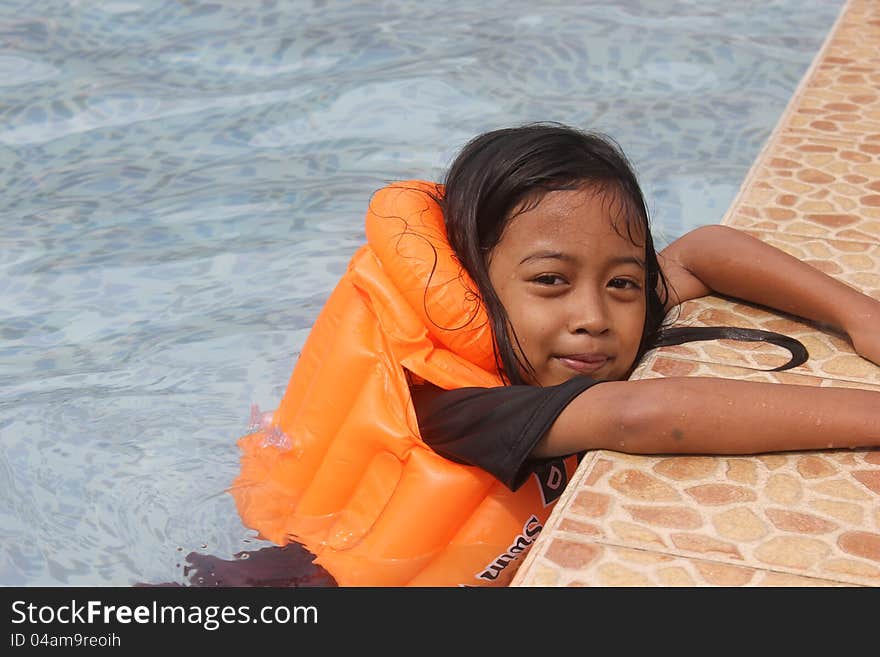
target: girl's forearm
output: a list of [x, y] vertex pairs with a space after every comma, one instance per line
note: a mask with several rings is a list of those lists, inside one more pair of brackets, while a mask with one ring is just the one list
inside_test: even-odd
[[675, 260], [709, 288], [717, 292], [767, 306], [809, 319], [831, 325], [846, 332], [858, 321], [863, 322], [877, 312], [878, 302], [840, 281], [786, 253], [748, 234], [729, 227], [717, 225], [699, 228], [687, 234], [669, 246], [663, 253]]
[[880, 446], [880, 392], [843, 388], [823, 388], [698, 377], [681, 377], [604, 383], [592, 387], [577, 397], [563, 412], [534, 452], [535, 456], [561, 455], [596, 448], [632, 453], [653, 454], [752, 454], [783, 451]]

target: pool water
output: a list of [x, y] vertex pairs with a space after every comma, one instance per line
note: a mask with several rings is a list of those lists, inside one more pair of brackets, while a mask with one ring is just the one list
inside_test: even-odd
[[252, 404], [274, 409], [313, 319], [363, 237], [363, 217], [371, 192], [392, 179], [438, 178], [462, 144], [484, 130], [536, 120], [553, 120], [612, 134], [630, 156], [642, 180], [659, 247], [695, 226], [719, 222], [844, 2], [751, 1], [485, 2], [169, 2], [141, 0], [5, 0], [0, 6], [0, 534], [0, 586], [129, 585], [138, 582], [186, 582], [184, 556], [191, 552], [223, 558], [267, 546], [241, 525], [227, 490], [238, 469], [237, 437], [246, 431]]

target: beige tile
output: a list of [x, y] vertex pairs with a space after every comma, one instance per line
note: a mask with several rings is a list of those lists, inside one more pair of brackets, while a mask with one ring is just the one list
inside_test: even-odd
[[842, 136], [856, 139], [866, 134], [876, 133], [880, 127], [880, 102], [877, 91], [880, 86], [880, 53], [876, 45], [880, 40], [880, 27], [877, 3], [872, 0], [853, 0], [847, 4], [844, 14], [827, 42], [822, 56], [815, 64], [808, 83], [802, 88], [797, 101], [797, 112], [786, 123], [786, 127], [808, 133], [832, 136]]
[[[880, 530], [870, 524], [880, 503], [880, 454], [875, 450], [832, 450], [820, 452], [795, 452], [757, 457], [632, 456], [606, 451], [597, 452], [587, 467], [580, 468], [569, 488], [570, 493], [558, 506], [514, 582], [530, 586], [532, 569], [561, 572], [555, 585], [567, 585], [575, 581], [593, 585], [668, 585], [674, 581], [698, 585], [715, 582], [687, 560], [708, 561], [717, 569], [723, 564], [753, 573], [739, 585], [764, 585], [755, 572], [764, 570], [794, 576], [872, 586], [880, 585]], [[583, 533], [583, 525], [594, 529]]]
[[732, 226], [838, 239], [880, 242], [880, 4], [870, 0], [849, 0], [840, 18], [796, 91], [722, 222]]
[[773, 146], [753, 168], [753, 184], [743, 189], [721, 222], [735, 227], [765, 231], [782, 231], [786, 233], [831, 239], [880, 243], [880, 159], [874, 150], [880, 151], [880, 125], [877, 130], [855, 140], [835, 139], [798, 134], [786, 131], [776, 137]]
[[[819, 329], [816, 325], [792, 316], [784, 316], [759, 307], [715, 296], [710, 296], [686, 302], [673, 311], [674, 326], [727, 326], [751, 328], [777, 332], [800, 340], [807, 349], [810, 357], [805, 364], [778, 374], [774, 379], [783, 382], [787, 381], [786, 375], [794, 374], [880, 385], [880, 367], [856, 354], [847, 338], [830, 329]], [[789, 360], [790, 354], [786, 349], [768, 343], [731, 340], [713, 340], [687, 343], [655, 350], [654, 355], [671, 357], [677, 360], [663, 360], [658, 366], [644, 364], [637, 369], [632, 378], [637, 378], [652, 368], [657, 376], [673, 376], [690, 375], [696, 366], [679, 361], [697, 361], [764, 371], [783, 365]], [[858, 272], [848, 272], [842, 279], [856, 279], [872, 285], [877, 282], [877, 275], [866, 271], [864, 278], [858, 278]], [[794, 243], [798, 237], [784, 236]], [[753, 373], [742, 373], [749, 378], [755, 377]], [[870, 288], [871, 293], [876, 293], [876, 289]]]
[[[581, 550], [577, 540], [564, 537], [556, 537], [542, 545], [542, 552], [536, 556], [533, 565], [529, 569], [521, 568], [513, 585], [524, 587], [564, 586], [627, 587], [803, 587], [854, 586], [854, 584], [836, 577], [827, 579], [726, 563], [710, 559], [701, 559], [606, 544], [585, 544], [587, 559], [583, 564], [570, 559]], [[860, 572], [859, 566], [848, 562], [840, 562], [839, 567], [844, 573]]]
[[745, 230], [750, 234], [870, 296], [880, 300], [880, 243], [865, 241], [834, 240], [823, 236], [808, 236], [783, 232], [769, 232], [754, 230]]

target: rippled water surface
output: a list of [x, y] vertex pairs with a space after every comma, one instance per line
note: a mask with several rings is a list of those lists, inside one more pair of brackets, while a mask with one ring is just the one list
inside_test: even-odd
[[181, 555], [194, 551], [225, 557], [263, 544], [241, 525], [226, 489], [237, 471], [236, 438], [245, 431], [251, 403], [273, 409], [282, 394], [300, 346], [320, 306], [363, 237], [362, 220], [370, 193], [391, 179], [438, 177], [466, 140], [484, 130], [534, 120], [554, 120], [610, 133], [622, 144], [640, 172], [660, 246], [692, 227], [719, 221], [842, 6], [842, 1], [802, 2], [628, 0], [617, 2], [384, 2], [69, 0], [4, 0], [0, 5], [0, 560], [1, 585], [127, 585], [137, 582], [182, 581]]

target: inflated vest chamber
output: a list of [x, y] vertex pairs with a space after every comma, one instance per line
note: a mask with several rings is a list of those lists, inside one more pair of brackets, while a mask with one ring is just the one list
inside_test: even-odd
[[398, 586], [507, 585], [577, 464], [574, 457], [547, 469], [542, 481], [536, 474], [514, 493], [480, 468], [458, 464], [439, 456], [421, 440], [409, 392], [408, 377], [414, 375], [443, 388], [503, 385], [495, 366], [490, 326], [472, 281], [457, 262], [446, 239], [442, 211], [429, 194], [443, 193], [434, 183], [407, 181], [384, 188], [373, 195], [366, 218], [367, 244], [359, 249], [320, 313], [298, 359], [271, 426], [240, 438], [241, 470], [230, 489], [244, 524], [258, 531], [262, 537], [281, 545], [300, 541], [341, 586]]

